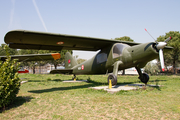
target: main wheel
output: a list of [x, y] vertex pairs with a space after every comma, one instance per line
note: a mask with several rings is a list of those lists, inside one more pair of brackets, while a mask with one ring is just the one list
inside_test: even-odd
[[145, 73], [142, 73], [142, 78], [140, 79], [141, 81], [142, 82], [146, 84], [147, 84], [147, 83], [149, 80], [149, 75]]
[[109, 74], [109, 75], [107, 80], [109, 85], [109, 80], [111, 80], [112, 86], [116, 85], [117, 83], [117, 77], [113, 74]]
[[74, 73], [74, 77], [73, 75], [72, 80], [75, 80], [76, 79], [76, 75]]

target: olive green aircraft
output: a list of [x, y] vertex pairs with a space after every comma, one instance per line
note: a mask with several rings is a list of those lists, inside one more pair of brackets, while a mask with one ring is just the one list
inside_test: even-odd
[[139, 79], [145, 84], [149, 81], [149, 77], [146, 73], [142, 73], [141, 69], [150, 61], [160, 56], [162, 70], [164, 70], [164, 66], [163, 49], [165, 53], [173, 48], [166, 46], [171, 37], [167, 38], [164, 42], [155, 42], [141, 43], [143, 44], [138, 43], [130, 42], [115, 40], [98, 38], [79, 36], [52, 33], [21, 30], [14, 30], [9, 32], [5, 35], [4, 39], [7, 44], [9, 44], [9, 47], [19, 49], [26, 49], [49, 50], [64, 50], [62, 49], [71, 50], [99, 51], [95, 56], [88, 60], [78, 65], [76, 61], [70, 54], [71, 53], [66, 53], [65, 58], [65, 69], [52, 70], [51, 73], [60, 73], [64, 74], [65, 73], [74, 74], [74, 77], [79, 74], [103, 74], [110, 73], [108, 77], [108, 83], [110, 79], [113, 85], [117, 85], [117, 76], [118, 70], [123, 70], [128, 68], [135, 67], [139, 75]]

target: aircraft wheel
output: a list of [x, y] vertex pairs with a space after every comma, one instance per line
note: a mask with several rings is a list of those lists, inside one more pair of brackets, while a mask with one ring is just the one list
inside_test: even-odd
[[72, 77], [72, 80], [75, 80], [76, 79], [76, 75], [74, 73], [74, 77]]
[[116, 85], [117, 83], [117, 77], [113, 74], [109, 74], [108, 79], [108, 83], [109, 85], [109, 80], [111, 80], [112, 86]]
[[142, 73], [142, 78], [140, 79], [141, 81], [142, 82], [146, 84], [147, 84], [147, 83], [149, 80], [149, 75], [145, 73]]

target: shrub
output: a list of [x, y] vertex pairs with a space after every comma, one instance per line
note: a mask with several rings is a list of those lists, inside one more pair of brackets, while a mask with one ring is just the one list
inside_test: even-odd
[[148, 74], [153, 75], [157, 75], [159, 73], [157, 72], [161, 72], [160, 71], [156, 63], [148, 62], [146, 66], [144, 68], [144, 72], [146, 72]]
[[18, 65], [17, 60], [11, 60], [11, 56], [10, 58], [8, 51], [8, 47], [6, 44], [5, 48], [7, 57], [6, 61], [2, 62], [1, 60], [0, 63], [0, 108], [2, 107], [6, 108], [4, 107], [6, 106], [13, 102], [13, 101], [16, 97], [17, 92], [18, 93], [20, 85], [20, 80], [18, 76], [18, 69], [19, 63]]

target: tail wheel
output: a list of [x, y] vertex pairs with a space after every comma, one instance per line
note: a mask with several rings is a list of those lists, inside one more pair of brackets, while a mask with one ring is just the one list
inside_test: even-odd
[[140, 79], [141, 81], [142, 82], [146, 84], [147, 84], [147, 83], [149, 80], [149, 75], [145, 73], [142, 73], [142, 78]]
[[109, 85], [109, 80], [111, 80], [112, 86], [116, 85], [117, 83], [117, 77], [113, 74], [109, 74], [109, 75], [107, 80]]

